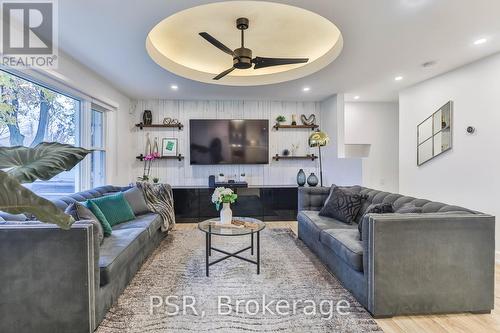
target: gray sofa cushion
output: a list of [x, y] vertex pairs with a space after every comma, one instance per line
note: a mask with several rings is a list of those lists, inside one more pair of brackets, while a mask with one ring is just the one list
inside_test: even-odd
[[161, 228], [162, 223], [162, 219], [160, 215], [155, 213], [148, 213], [150, 214], [141, 215], [137, 216], [134, 220], [116, 225], [112, 227], [113, 231], [118, 230], [122, 230], [136, 228], [144, 229], [148, 230], [148, 233], [150, 237], [155, 234], [157, 230]]
[[356, 229], [356, 225], [350, 225], [339, 221], [332, 218], [319, 216], [319, 211], [300, 211], [297, 217], [298, 221], [304, 224], [312, 235], [311, 236], [312, 239], [320, 240], [320, 231], [327, 229]]
[[102, 226], [99, 220], [92, 212], [92, 211], [82, 204], [77, 202], [76, 202], [69, 205], [65, 211], [65, 213], [70, 215], [77, 221], [87, 221], [93, 224], [95, 229], [96, 227], [99, 240], [99, 244], [102, 244], [104, 237], [104, 231]]
[[135, 215], [139, 215], [144, 214], [151, 212], [151, 211], [147, 205], [143, 194], [141, 190], [135, 186], [124, 192], [124, 195], [125, 199], [130, 205]]
[[100, 256], [99, 260], [100, 274], [100, 285], [103, 286], [107, 284], [113, 279], [120, 275], [127, 268], [129, 263], [142, 249], [145, 246], [149, 239], [148, 231], [144, 228], [129, 228], [131, 229], [114, 230], [111, 236], [104, 239], [104, 241], [100, 248]]
[[4, 219], [6, 221], [25, 221], [27, 220], [27, 216], [23, 214], [11, 214], [4, 212], [0, 211], [0, 217]]
[[359, 234], [357, 230], [335, 229], [329, 229], [321, 231], [320, 235], [320, 239], [323, 244], [329, 248], [348, 265], [355, 270], [362, 272], [363, 270], [363, 243], [359, 239]]

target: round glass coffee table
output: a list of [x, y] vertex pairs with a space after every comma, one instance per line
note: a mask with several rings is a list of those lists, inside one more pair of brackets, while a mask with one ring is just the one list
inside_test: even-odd
[[[260, 274], [260, 233], [265, 227], [265, 223], [257, 219], [240, 217], [234, 217], [232, 221], [237, 221], [243, 223], [249, 223], [252, 227], [242, 226], [228, 226], [220, 223], [220, 219], [216, 218], [204, 221], [198, 224], [198, 228], [206, 234], [206, 276], [209, 277], [209, 267], [232, 257], [257, 265], [257, 274]], [[224, 250], [216, 248], [212, 246], [212, 235], [226, 237], [245, 236], [250, 235], [251, 245], [233, 253], [228, 252]], [[254, 254], [254, 238], [256, 238], [256, 260], [246, 258], [239, 255], [244, 252], [250, 250], [252, 257]], [[226, 255], [210, 263], [209, 258], [212, 254], [212, 250]]]

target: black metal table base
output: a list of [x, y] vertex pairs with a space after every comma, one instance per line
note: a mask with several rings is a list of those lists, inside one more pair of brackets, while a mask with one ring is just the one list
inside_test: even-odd
[[[209, 267], [230, 258], [234, 258], [254, 264], [257, 266], [257, 274], [260, 274], [260, 231], [255, 232], [256, 236], [256, 260], [249, 259], [241, 256], [239, 254], [244, 252], [250, 250], [253, 257], [254, 253], [254, 232], [251, 233], [251, 245], [247, 247], [232, 253], [213, 247], [212, 244], [211, 233], [206, 233], [206, 276], [209, 277]], [[214, 261], [210, 262], [209, 258], [212, 254], [212, 250], [227, 255]]]

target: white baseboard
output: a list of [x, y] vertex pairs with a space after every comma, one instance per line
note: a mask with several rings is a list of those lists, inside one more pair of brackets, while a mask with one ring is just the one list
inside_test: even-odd
[[500, 264], [500, 251], [496, 251], [495, 254], [495, 263]]

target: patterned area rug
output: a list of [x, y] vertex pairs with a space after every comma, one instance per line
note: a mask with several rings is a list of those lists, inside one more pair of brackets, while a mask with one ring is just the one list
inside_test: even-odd
[[[98, 329], [97, 333], [148, 332], [340, 332], [383, 332], [370, 315], [338, 281], [326, 269], [301, 241], [296, 239], [289, 229], [265, 229], [261, 236], [261, 274], [257, 275], [255, 265], [232, 258], [211, 266], [210, 277], [205, 276], [205, 236], [200, 230], [172, 231], [147, 261], [110, 311]], [[237, 237], [219, 237], [213, 236], [213, 246], [226, 250], [234, 251], [249, 246], [251, 236]], [[211, 261], [224, 255], [213, 253]], [[184, 307], [186, 311], [182, 312], [183, 296], [186, 305], [195, 305]], [[176, 305], [180, 312], [175, 315]], [[250, 256], [249, 250], [243, 256]]]

